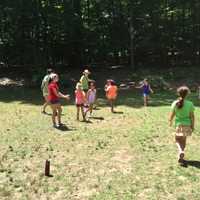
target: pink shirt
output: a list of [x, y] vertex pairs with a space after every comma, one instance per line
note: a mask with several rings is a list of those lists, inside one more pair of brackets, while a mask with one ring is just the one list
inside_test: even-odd
[[85, 95], [84, 91], [80, 90], [76, 90], [75, 93], [75, 103], [78, 105], [84, 104], [85, 102]]

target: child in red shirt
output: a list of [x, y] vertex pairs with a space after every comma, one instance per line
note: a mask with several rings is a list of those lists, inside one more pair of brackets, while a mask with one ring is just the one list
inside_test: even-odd
[[[58, 128], [62, 126], [61, 119], [62, 108], [61, 107], [60, 98], [63, 98], [69, 100], [69, 95], [65, 95], [60, 92], [59, 93], [59, 88], [57, 83], [59, 80], [59, 78], [57, 74], [51, 74], [50, 77], [50, 79], [48, 87], [48, 99], [51, 106], [53, 112], [52, 117], [53, 127]], [[56, 123], [56, 116], [57, 118], [57, 122], [59, 123]]]

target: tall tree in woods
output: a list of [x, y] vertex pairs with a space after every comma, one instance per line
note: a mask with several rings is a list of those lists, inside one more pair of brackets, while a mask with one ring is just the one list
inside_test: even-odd
[[180, 65], [200, 65], [200, 4], [199, 0], [180, 0], [176, 1], [172, 0], [106, 0], [102, 1], [98, 0], [32, 0], [28, 1], [24, 0], [5, 0], [0, 2], [0, 62], [2, 67], [3, 63], [9, 66], [17, 65], [45, 67], [49, 64], [75, 67], [79, 67], [85, 64], [93, 64], [98, 63], [103, 66], [121, 64], [129, 66], [134, 70], [142, 66], [148, 66], [157, 65], [161, 67]]

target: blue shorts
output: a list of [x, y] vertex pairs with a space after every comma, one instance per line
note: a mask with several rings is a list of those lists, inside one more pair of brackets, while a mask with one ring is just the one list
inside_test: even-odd
[[60, 100], [51, 100], [50, 103], [53, 104], [60, 104]]
[[149, 93], [143, 93], [144, 98], [145, 97], [148, 97], [149, 95]]

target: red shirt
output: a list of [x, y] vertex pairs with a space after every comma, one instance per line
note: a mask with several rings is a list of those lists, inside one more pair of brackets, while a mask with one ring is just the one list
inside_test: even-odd
[[56, 82], [51, 82], [48, 86], [48, 90], [49, 96], [48, 97], [49, 101], [54, 101], [59, 100], [59, 97], [55, 94], [54, 90], [56, 89], [58, 92], [59, 88]]
[[76, 90], [75, 93], [75, 101], [77, 105], [79, 105], [84, 104], [85, 100], [85, 95], [84, 91], [80, 90]]

